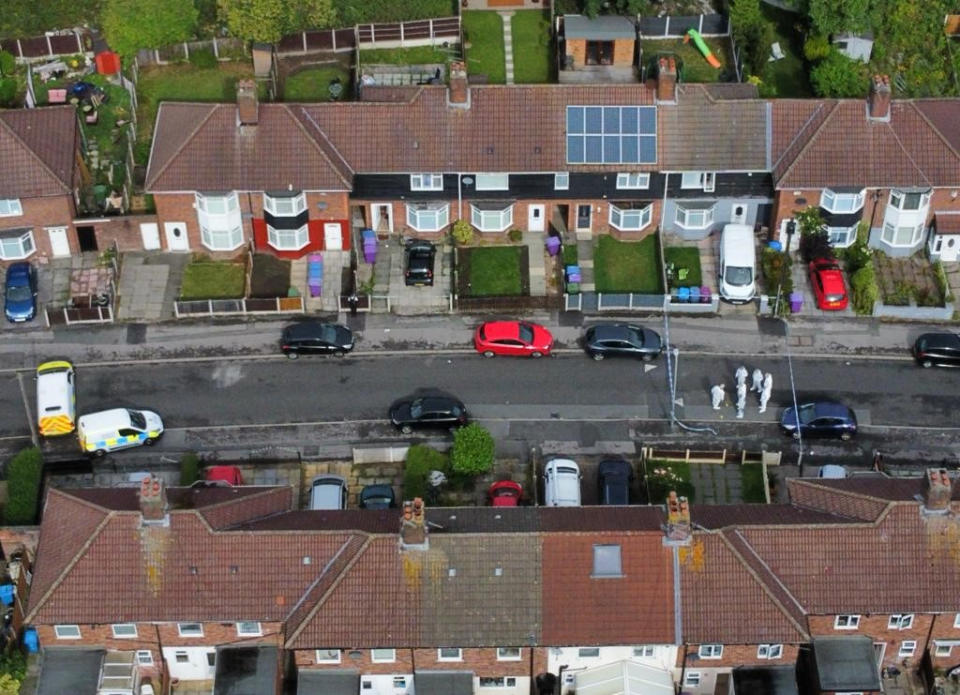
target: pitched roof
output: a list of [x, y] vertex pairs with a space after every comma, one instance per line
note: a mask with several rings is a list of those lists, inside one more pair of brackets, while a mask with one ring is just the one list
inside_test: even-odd
[[[610, 531], [586, 533], [543, 533], [542, 593], [543, 597], [543, 643], [554, 645], [629, 644], [674, 642], [674, 593], [671, 550], [663, 545], [661, 532]], [[594, 545], [620, 545], [622, 577], [592, 578]]]
[[769, 504], [705, 505], [697, 504], [691, 506], [691, 519], [694, 525], [709, 529], [719, 529], [732, 526], [755, 525], [829, 523], [837, 523], [853, 521], [847, 517], [812, 509], [808, 509], [792, 504]]
[[956, 234], [960, 233], [960, 213], [948, 213], [939, 211], [935, 213], [936, 230], [939, 234]]
[[76, 159], [78, 155], [78, 126], [75, 110], [72, 105], [31, 109], [0, 110], [0, 198], [27, 198], [68, 194], [73, 190]]
[[283, 104], [260, 104], [258, 126], [237, 126], [237, 108], [235, 104], [165, 103], [159, 108], [145, 187], [149, 191], [249, 191], [285, 189], [342, 191], [351, 189], [351, 178], [347, 168], [339, 158], [330, 156], [330, 149], [307, 120], [295, 118], [291, 112], [294, 107]]

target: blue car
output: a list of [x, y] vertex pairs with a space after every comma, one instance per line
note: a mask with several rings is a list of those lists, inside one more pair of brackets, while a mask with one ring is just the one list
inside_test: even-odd
[[10, 265], [7, 269], [5, 284], [5, 314], [7, 319], [12, 322], [24, 322], [32, 320], [36, 314], [36, 303], [37, 289], [35, 272], [32, 265], [28, 262], [19, 262]]
[[806, 438], [822, 437], [849, 440], [857, 432], [857, 422], [854, 412], [844, 404], [829, 400], [818, 400], [798, 405], [799, 419], [793, 406], [784, 410], [781, 417], [780, 426], [784, 433], [798, 438], [798, 423], [801, 437]]

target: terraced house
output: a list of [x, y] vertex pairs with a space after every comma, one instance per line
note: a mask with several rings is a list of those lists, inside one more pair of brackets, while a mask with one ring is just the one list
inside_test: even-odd
[[682, 498], [662, 507], [506, 508], [411, 508], [401, 517], [395, 510], [293, 511], [290, 488], [170, 488], [148, 479], [138, 489], [49, 490], [26, 620], [36, 629], [43, 652], [38, 693], [53, 693], [67, 681], [79, 692], [93, 692], [108, 671], [132, 684], [192, 684], [216, 693], [279, 693], [284, 682], [303, 694], [516, 695], [530, 693], [672, 693], [676, 683], [687, 693], [880, 692], [881, 670], [890, 667], [927, 674], [954, 666], [960, 644], [960, 573], [956, 561], [960, 500], [945, 470], [931, 468], [924, 479], [791, 480], [789, 504], [686, 507]]

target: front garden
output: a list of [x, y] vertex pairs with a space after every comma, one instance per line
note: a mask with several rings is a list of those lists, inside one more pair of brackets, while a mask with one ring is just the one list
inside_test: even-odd
[[657, 235], [650, 235], [641, 241], [631, 242], [621, 241], [607, 235], [599, 236], [594, 253], [594, 270], [596, 291], [603, 293], [624, 293], [663, 294], [663, 289], [658, 258]]
[[238, 261], [233, 260], [215, 261], [201, 254], [195, 254], [193, 260], [184, 268], [180, 297], [182, 301], [218, 299], [233, 299], [245, 297], [245, 265], [242, 260]]
[[528, 250], [526, 246], [484, 246], [482, 247], [461, 247], [457, 248], [458, 294], [464, 297], [489, 297], [524, 296], [529, 293], [528, 264]]

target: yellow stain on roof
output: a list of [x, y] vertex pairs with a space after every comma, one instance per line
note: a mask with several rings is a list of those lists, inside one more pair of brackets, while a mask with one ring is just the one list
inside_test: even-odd
[[702, 572], [705, 566], [705, 547], [702, 540], [696, 540], [688, 546], [681, 546], [679, 549], [679, 560], [681, 565], [693, 571]]

